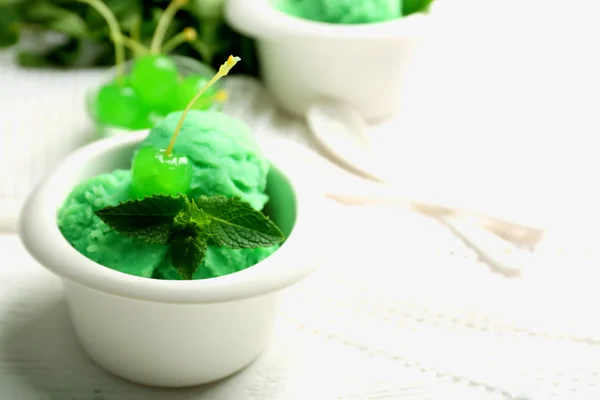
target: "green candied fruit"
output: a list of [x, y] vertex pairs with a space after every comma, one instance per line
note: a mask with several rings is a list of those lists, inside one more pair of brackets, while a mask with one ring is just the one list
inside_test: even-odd
[[[175, 153], [187, 156], [193, 168], [193, 175], [190, 196], [196, 198], [201, 195], [223, 195], [231, 197], [239, 197], [260, 211], [268, 200], [265, 190], [270, 165], [247, 125], [243, 121], [220, 112], [192, 110], [186, 116], [174, 147]], [[166, 116], [164, 120], [153, 128], [141, 145], [167, 148], [183, 112], [174, 112]]]
[[99, 121], [112, 126], [128, 128], [129, 129], [143, 129], [151, 127], [148, 120], [148, 111], [144, 104], [131, 85], [126, 82], [122, 84], [116, 82], [112, 82], [102, 86], [98, 92], [95, 102], [95, 114]]
[[176, 100], [179, 81], [179, 73], [175, 62], [169, 57], [162, 55], [147, 55], [138, 58], [134, 61], [130, 78], [132, 86], [146, 104], [154, 110], [167, 111], [170, 109], [170, 105]]
[[133, 160], [131, 169], [132, 173], [132, 179], [131, 190], [133, 195], [139, 199], [156, 194], [165, 194], [169, 195], [188, 194], [191, 188], [192, 174], [192, 166], [187, 157], [173, 154], [166, 155], [164, 150], [158, 148], [153, 146], [147, 146], [140, 148]]
[[[209, 78], [197, 75], [190, 75], [183, 80], [179, 85], [176, 106], [173, 111], [184, 110], [190, 102], [199, 91], [209, 82]], [[216, 100], [216, 91], [215, 86], [212, 86], [207, 89], [199, 99], [193, 104], [192, 109], [205, 110], [211, 109]]]

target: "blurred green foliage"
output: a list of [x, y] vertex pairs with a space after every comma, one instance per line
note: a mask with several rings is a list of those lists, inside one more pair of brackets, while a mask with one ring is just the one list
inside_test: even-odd
[[402, 0], [402, 15], [406, 16], [414, 13], [423, 12], [427, 12], [434, 0]]
[[[46, 43], [41, 49], [18, 48], [18, 62], [24, 67], [74, 67], [109, 66], [114, 64], [114, 46], [110, 40], [108, 26], [102, 17], [88, 5], [75, 0], [0, 0], [0, 48], [14, 45], [24, 33], [34, 36], [51, 32], [61, 34], [63, 40]], [[239, 55], [242, 60], [232, 72], [258, 76], [258, 62], [253, 41], [233, 31], [223, 20], [224, 0], [189, 0], [188, 4], [178, 12], [167, 33], [166, 41], [189, 25], [198, 31], [198, 39], [180, 46], [173, 53], [189, 56], [201, 60], [217, 69], [230, 54]], [[124, 33], [140, 40], [144, 44], [149, 46], [161, 12], [171, 0], [104, 0], [105, 4], [114, 12]], [[427, 10], [434, 0], [403, 0], [403, 15]]]
[[[108, 27], [104, 19], [90, 6], [75, 0], [0, 0], [0, 48], [14, 45], [22, 35], [34, 36], [51, 32], [61, 34], [61, 41], [44, 44], [42, 49], [30, 49], [25, 46], [18, 46], [18, 61], [22, 66], [33, 67], [63, 67], [108, 66], [114, 64], [114, 46], [110, 40]], [[178, 12], [167, 33], [166, 40], [189, 26], [197, 29], [198, 37], [195, 41], [180, 46], [172, 53], [189, 56], [200, 60], [216, 68], [231, 54], [240, 56], [242, 60], [231, 73], [242, 73], [256, 76], [258, 72], [256, 54], [253, 41], [234, 32], [223, 20], [224, 0], [189, 0], [188, 4]], [[149, 46], [161, 12], [169, 4], [171, 0], [104, 0], [105, 4], [114, 12], [124, 33], [140, 40], [144, 44]]]

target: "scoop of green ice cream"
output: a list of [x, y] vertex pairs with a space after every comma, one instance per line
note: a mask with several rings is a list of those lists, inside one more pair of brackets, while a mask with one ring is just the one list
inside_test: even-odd
[[[131, 180], [131, 171], [117, 170], [111, 173], [99, 175], [81, 183], [74, 189], [58, 212], [58, 226], [64, 236], [71, 245], [83, 255], [100, 264], [115, 270], [136, 276], [178, 280], [181, 278], [167, 255], [167, 246], [146, 243], [121, 235], [109, 227], [96, 216], [93, 212], [108, 206], [114, 206], [123, 201], [131, 200], [129, 188]], [[244, 249], [233, 249], [209, 246], [205, 257], [192, 279], [203, 279], [226, 275], [245, 269], [260, 262], [274, 252], [280, 246], [276, 245], [268, 248]]]
[[282, 0], [276, 4], [281, 11], [300, 18], [322, 22], [344, 24], [352, 24], [371, 23], [387, 21], [402, 17], [402, 0]]
[[[248, 127], [240, 121], [216, 112], [191, 111], [186, 117], [174, 148], [174, 152], [187, 156], [193, 167], [193, 176], [190, 196], [195, 197], [202, 195], [238, 196], [260, 211], [268, 200], [265, 190], [269, 164], [252, 136]], [[83, 255], [104, 266], [132, 275], [165, 279], [181, 279], [167, 255], [168, 246], [147, 243], [121, 235], [109, 227], [93, 213], [107, 206], [115, 206], [119, 203], [133, 198], [131, 190], [131, 171], [117, 170], [111, 173], [102, 174], [82, 182], [74, 188], [58, 212], [58, 226], [69, 243]], [[275, 251], [279, 246], [253, 249], [232, 249], [209, 246], [207, 253], [193, 278], [200, 279], [222, 276], [245, 269], [263, 260]], [[177, 112], [167, 116], [160, 125], [154, 128], [140, 147], [152, 145], [163, 149], [167, 147], [182, 113]]]
[[122, 235], [113, 230], [97, 217], [94, 212], [107, 206], [114, 206], [121, 202], [131, 199], [129, 188], [131, 181], [130, 171], [122, 170], [117, 170], [111, 173], [102, 174], [85, 181], [74, 188], [58, 212], [58, 226], [63, 235], [72, 246], [84, 256], [102, 265], [128, 274], [145, 277], [151, 277], [155, 269], [161, 262], [167, 250], [166, 246], [154, 244], [149, 244]]
[[[238, 196], [258, 210], [262, 209], [268, 200], [265, 190], [269, 164], [253, 137], [249, 128], [241, 121], [218, 112], [193, 110], [186, 117], [176, 141], [173, 151], [178, 154], [187, 156], [193, 166], [193, 175], [190, 195], [195, 198], [201, 195], [215, 195]], [[149, 145], [165, 149], [169, 144], [181, 116], [181, 112], [175, 112], [168, 115], [161, 123], [151, 130], [150, 135], [142, 142], [141, 147]]]

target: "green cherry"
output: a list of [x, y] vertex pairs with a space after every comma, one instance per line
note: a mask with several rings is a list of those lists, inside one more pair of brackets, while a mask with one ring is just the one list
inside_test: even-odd
[[[179, 85], [178, 90], [177, 103], [177, 110], [181, 110], [185, 108], [199, 91], [209, 82], [209, 78], [197, 75], [189, 75]], [[192, 109], [203, 110], [209, 110], [215, 102], [215, 95], [216, 91], [214, 85], [206, 90], [198, 100], [192, 105]]]
[[118, 127], [122, 127], [130, 129], [143, 129], [148, 127], [147, 116], [148, 112], [143, 103], [133, 88], [126, 83], [122, 85], [116, 82], [112, 82], [102, 86], [98, 92], [95, 105], [96, 117], [103, 123]]
[[136, 59], [133, 64], [130, 79], [132, 86], [139, 95], [143, 101], [155, 110], [161, 110], [170, 109], [169, 104], [173, 102], [177, 95], [177, 90], [179, 82], [179, 75], [177, 67], [174, 61], [169, 57], [162, 55], [145, 55]]
[[186, 194], [190, 193], [193, 171], [192, 166], [188, 158], [173, 153], [176, 140], [184, 122], [186, 116], [194, 102], [203, 95], [205, 90], [228, 73], [231, 68], [239, 61], [239, 57], [230, 56], [220, 68], [216, 75], [195, 95], [182, 113], [168, 146], [165, 150], [150, 146], [140, 148], [133, 160], [131, 169], [132, 175], [131, 192], [138, 199], [157, 194], [164, 194], [171, 195]]
[[156, 194], [165, 194], [169, 195], [188, 194], [191, 188], [192, 172], [192, 166], [187, 157], [177, 155], [172, 153], [167, 155], [164, 150], [151, 146], [140, 148], [135, 156], [131, 167], [132, 173], [132, 180], [131, 189], [134, 196], [139, 199]]

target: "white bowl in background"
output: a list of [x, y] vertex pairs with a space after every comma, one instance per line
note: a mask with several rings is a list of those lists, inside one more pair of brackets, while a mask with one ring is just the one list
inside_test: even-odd
[[429, 16], [419, 13], [387, 22], [364, 24], [331, 24], [306, 20], [285, 14], [274, 7], [271, 0], [227, 0], [224, 16], [232, 27], [243, 34], [255, 39], [263, 78], [268, 89], [281, 108], [295, 115], [303, 117], [308, 108], [315, 100], [323, 98], [347, 103], [358, 109], [364, 118], [370, 121], [382, 120], [394, 116], [400, 109], [402, 87], [405, 69], [418, 43], [427, 31]]
[[319, 251], [311, 251], [318, 240], [311, 218], [315, 218], [314, 207], [319, 207], [319, 197], [310, 195], [310, 188], [301, 183], [301, 177], [281, 172], [277, 167], [271, 168], [267, 190], [270, 196], [271, 216], [286, 234], [287, 239], [280, 249], [258, 264], [236, 273], [211, 279], [187, 281], [158, 280], [128, 275], [97, 264], [74, 249], [62, 235], [57, 225], [57, 211], [74, 186], [86, 179], [101, 173], [129, 167], [134, 150], [146, 136], [147, 130], [97, 141], [78, 150], [65, 159], [59, 167], [43, 180], [29, 197], [20, 216], [20, 236], [26, 248], [37, 261], [63, 280], [66, 300], [78, 339], [92, 359], [107, 370], [128, 380], [153, 386], [180, 387], [202, 384], [223, 378], [243, 368], [255, 359], [267, 345], [279, 295], [282, 290], [308, 276], [318, 264]]

